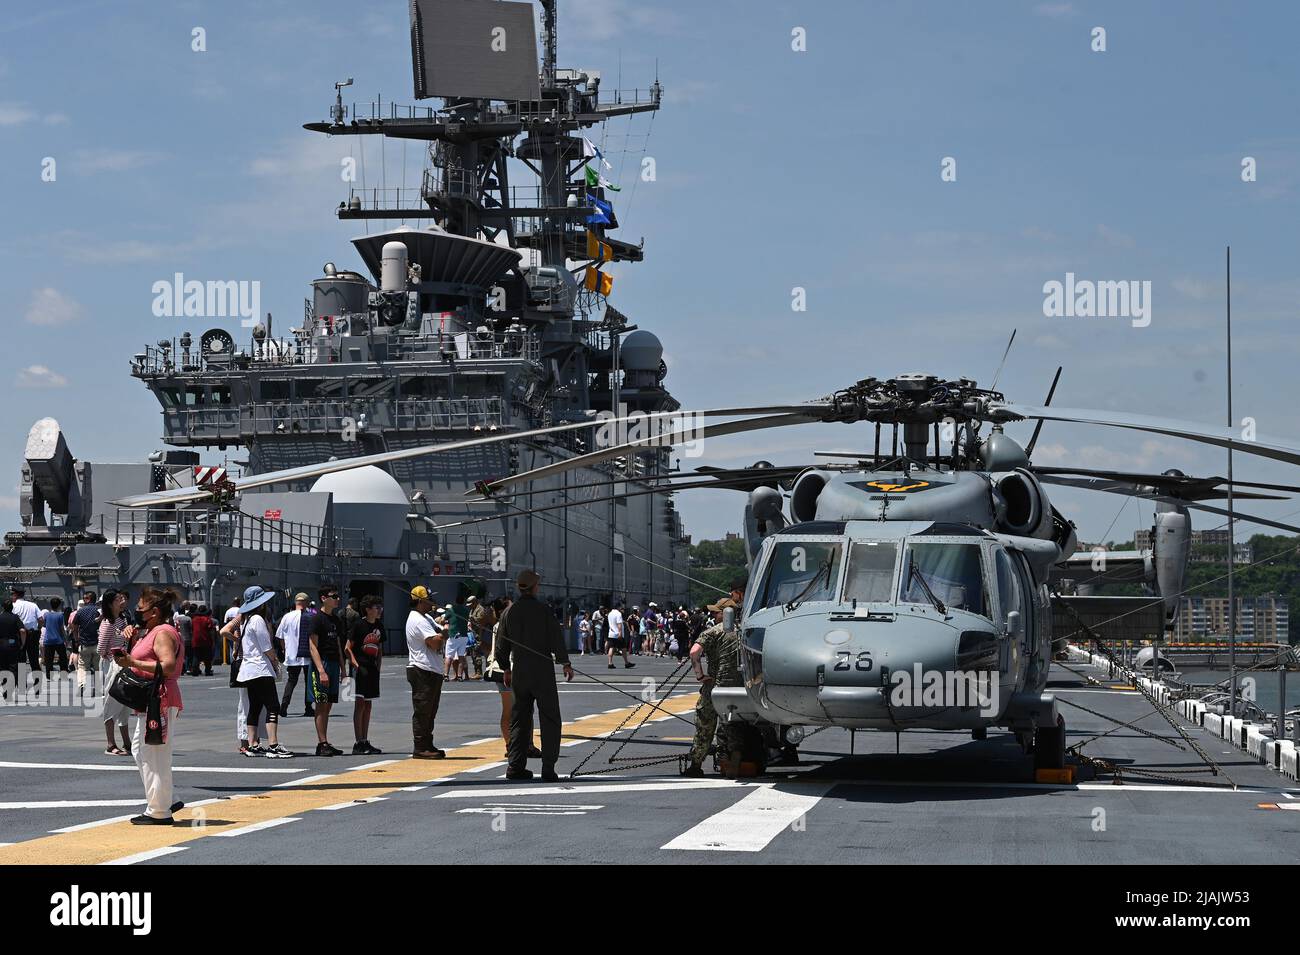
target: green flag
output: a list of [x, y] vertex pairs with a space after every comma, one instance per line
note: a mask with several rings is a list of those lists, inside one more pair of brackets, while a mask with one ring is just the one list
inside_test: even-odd
[[620, 187], [614, 185], [589, 166], [585, 166], [584, 169], [587, 186], [590, 188], [602, 187], [611, 191], [621, 191]]

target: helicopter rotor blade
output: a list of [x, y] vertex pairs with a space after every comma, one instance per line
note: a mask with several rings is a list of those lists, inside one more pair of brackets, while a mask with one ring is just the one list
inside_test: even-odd
[[[690, 489], [717, 489], [747, 491], [752, 488], [739, 482], [725, 481], [705, 481], [701, 480], [667, 487], [653, 487], [588, 499], [568, 501], [531, 508], [522, 508], [502, 514], [485, 515], [452, 522], [433, 524], [433, 529], [441, 530], [498, 520], [506, 516], [513, 517], [524, 517], [539, 513], [561, 510], [579, 506], [593, 506], [609, 504], [611, 501], [650, 494], [668, 494]], [[593, 484], [581, 487], [593, 487], [598, 486]], [[575, 486], [570, 486], [569, 490], [573, 490]]]
[[1286, 523], [1244, 514], [1234, 508], [1231, 513], [1226, 509], [1199, 503], [1187, 504], [1188, 507], [1226, 517], [1231, 516], [1236, 520], [1258, 524], [1281, 530], [1300, 533], [1300, 527]]
[[[1029, 441], [1025, 448], [1026, 456], [1032, 459], [1032, 454], [1035, 446], [1045, 422], [1042, 418], [1036, 422], [1035, 428]], [[1052, 400], [1063, 370], [1063, 366], [1058, 366], [1044, 403], [1044, 407], [1050, 406]]]
[[[818, 405], [783, 405], [783, 406], [642, 413], [621, 418], [607, 417], [568, 423], [520, 432], [504, 432], [488, 436], [328, 461], [316, 464], [244, 476], [232, 482], [235, 492], [281, 483], [303, 480], [370, 465], [376, 465], [514, 440], [520, 440], [576, 430], [675, 417], [723, 417], [741, 415], [802, 412], [814, 415], [823, 408]], [[193, 486], [152, 493], [132, 495], [110, 502], [117, 506], [130, 508], [173, 505], [203, 501], [213, 496], [206, 486]]]
[[998, 381], [1005, 365], [1016, 336], [1017, 329], [1013, 329], [1000, 363], [992, 381], [992, 384], [989, 390], [996, 391]]
[[701, 429], [687, 429], [655, 435], [555, 462], [533, 470], [482, 483], [474, 489], [467, 490], [466, 494], [483, 493], [489, 494], [499, 489], [539, 479], [648, 448], [673, 444], [686, 440], [694, 440], [822, 421], [820, 417], [808, 414], [779, 414], [706, 426]]
[[[1041, 477], [1077, 477], [1103, 479], [1138, 486], [1148, 486], [1167, 490], [1170, 494], [1184, 500], [1226, 497], [1229, 483], [1234, 489], [1241, 488], [1285, 492], [1291, 494], [1300, 493], [1300, 486], [1274, 484], [1234, 480], [1230, 482], [1221, 476], [1201, 477], [1179, 474], [1132, 472], [1079, 468], [1057, 467], [1035, 467], [1034, 472]], [[1284, 499], [1274, 495], [1257, 495], [1242, 491], [1236, 491], [1236, 495], [1261, 499]]]
[[1259, 437], [1255, 440], [1244, 440], [1234, 429], [1131, 413], [1085, 409], [1062, 409], [1006, 403], [992, 405], [989, 410], [991, 420], [1035, 419], [1121, 428], [1176, 437], [1294, 464], [1300, 464], [1300, 447], [1285, 439]]
[[[1060, 474], [1040, 473], [1036, 471], [1036, 475], [1042, 483], [1088, 490], [1093, 490], [1163, 501], [1187, 504], [1194, 501], [1227, 498], [1227, 491], [1202, 487], [1198, 484], [1186, 488], [1176, 485], [1162, 485], [1156, 482], [1141, 482], [1101, 477], [1088, 477]], [[1287, 500], [1285, 496], [1239, 491], [1234, 496], [1239, 499], [1272, 500]]]

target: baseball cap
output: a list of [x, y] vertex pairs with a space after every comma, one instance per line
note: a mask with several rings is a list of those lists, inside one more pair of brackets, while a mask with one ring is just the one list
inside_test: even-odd
[[305, 592], [300, 592], [295, 595], [294, 602], [309, 602], [310, 598]]
[[410, 596], [417, 600], [426, 601], [430, 600], [430, 594], [426, 587], [422, 586], [415, 586], [410, 592]]
[[541, 579], [540, 575], [536, 571], [527, 569], [520, 572], [517, 576], [516, 582], [518, 587], [522, 590], [531, 588], [539, 583]]
[[466, 599], [466, 603], [477, 603], [478, 599], [476, 595], [470, 594]]
[[716, 604], [710, 605], [706, 608], [711, 612], [716, 612], [731, 608], [735, 608], [738, 605], [728, 596], [718, 601]]

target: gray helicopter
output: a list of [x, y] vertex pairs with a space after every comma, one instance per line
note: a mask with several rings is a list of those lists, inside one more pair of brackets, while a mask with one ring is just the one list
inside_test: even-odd
[[[1110, 555], [1118, 579], [1143, 579], [1153, 597], [1132, 599], [1159, 604], [1170, 622], [1182, 587], [1190, 537], [1189, 508], [1225, 513], [1201, 502], [1226, 494], [1224, 479], [1032, 467], [1030, 457], [1044, 421], [1076, 422], [1165, 434], [1300, 465], [1300, 449], [1285, 441], [1244, 439], [1228, 429], [1130, 414], [1050, 408], [1055, 381], [1043, 407], [1017, 405], [973, 382], [913, 373], [886, 380], [868, 378], [818, 401], [802, 404], [639, 415], [637, 420], [662, 419], [668, 425], [619, 443], [592, 441], [599, 449], [514, 475], [482, 480], [471, 493], [495, 497], [519, 494], [532, 503], [566, 470], [636, 454], [647, 446], [810, 423], [875, 423], [875, 448], [850, 464], [733, 470], [703, 469], [628, 483], [626, 476], [610, 478], [607, 498], [709, 487], [749, 491], [743, 519], [751, 573], [739, 616], [728, 612], [727, 626], [740, 626], [744, 686], [712, 690], [718, 712], [758, 726], [769, 749], [791, 751], [809, 727], [832, 726], [900, 732], [907, 729], [967, 730], [978, 740], [992, 727], [1010, 730], [1042, 770], [1065, 766], [1065, 724], [1046, 682], [1053, 653], [1053, 581], [1079, 562], [1076, 527], [1052, 505], [1044, 485], [1062, 484], [1148, 497], [1159, 502], [1152, 552]], [[240, 477], [221, 491], [226, 497], [254, 487], [300, 481], [334, 471], [634, 420], [630, 418], [577, 421], [539, 429], [335, 460], [299, 468]], [[115, 501], [125, 507], [198, 503], [214, 492], [203, 488], [179, 488]], [[1027, 419], [1039, 422], [1024, 447], [1003, 432], [1003, 424]], [[521, 508], [520, 515], [575, 505], [561, 502]], [[684, 421], [711, 417], [740, 418], [702, 427]], [[1300, 488], [1237, 482], [1232, 486], [1292, 491]], [[892, 428], [889, 449], [882, 448], [883, 428]], [[1294, 531], [1300, 528], [1263, 520], [1259, 523]], [[1236, 497], [1272, 497], [1238, 490]]]

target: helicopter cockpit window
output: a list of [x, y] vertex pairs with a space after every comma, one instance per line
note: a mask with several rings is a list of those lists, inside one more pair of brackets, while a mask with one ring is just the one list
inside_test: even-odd
[[996, 557], [997, 584], [1004, 618], [1009, 612], [1022, 612], [1020, 587], [1006, 551], [998, 550]]
[[898, 545], [891, 541], [856, 542], [851, 545], [843, 598], [843, 602], [891, 602], [892, 586]]
[[779, 542], [773, 549], [758, 600], [752, 611], [796, 602], [827, 601], [833, 600], [839, 576], [842, 546], [838, 541], [786, 541]]
[[946, 608], [963, 610], [983, 616], [990, 616], [981, 566], [980, 548], [973, 544], [930, 542], [914, 542], [909, 545], [910, 558], [915, 572], [908, 575], [908, 563], [904, 560], [904, 579], [902, 583], [902, 601], [912, 603], [929, 603], [930, 599], [920, 579]]

